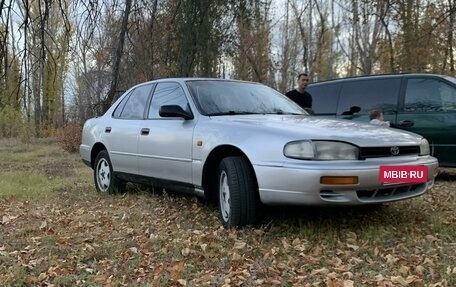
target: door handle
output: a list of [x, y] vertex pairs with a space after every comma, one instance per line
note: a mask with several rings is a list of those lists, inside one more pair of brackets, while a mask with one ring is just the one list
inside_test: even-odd
[[410, 127], [414, 126], [414, 121], [408, 120], [403, 120], [405, 121], [400, 121], [398, 125], [402, 127]]
[[141, 135], [148, 135], [150, 131], [150, 129], [148, 128], [142, 128], [141, 131]]
[[110, 133], [111, 131], [111, 127], [106, 127], [105, 130], [106, 133]]

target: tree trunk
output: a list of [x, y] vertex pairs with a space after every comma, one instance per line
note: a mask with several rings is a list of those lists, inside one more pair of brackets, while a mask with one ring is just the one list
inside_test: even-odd
[[125, 36], [128, 28], [128, 20], [131, 8], [132, 0], [126, 0], [125, 10], [124, 13], [120, 32], [118, 45], [116, 49], [115, 62], [112, 71], [112, 76], [110, 88], [107, 97], [102, 104], [102, 111], [103, 113], [107, 111], [112, 103], [115, 97], [117, 89], [119, 73], [120, 66], [123, 53], [124, 44], [125, 40]]
[[454, 36], [455, 20], [456, 4], [456, 0], [450, 1], [452, 0], [449, 0], [450, 9], [450, 20], [448, 32], [448, 46], [450, 61], [450, 66], [449, 68], [453, 75], [454, 75], [455, 70], [454, 49]]
[[152, 13], [150, 21], [150, 33], [151, 33], [149, 46], [150, 52], [150, 60], [149, 75], [149, 79], [152, 80], [154, 79], [154, 60], [155, 62], [154, 55], [154, 40], [152, 36], [154, 33], [155, 24], [157, 9], [158, 0], [154, 0], [152, 8]]

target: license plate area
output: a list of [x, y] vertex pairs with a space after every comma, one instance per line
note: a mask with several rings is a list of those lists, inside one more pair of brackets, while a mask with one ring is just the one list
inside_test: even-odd
[[428, 180], [428, 168], [425, 166], [415, 165], [397, 166], [390, 165], [386, 166], [380, 166], [380, 171], [379, 178], [380, 182], [386, 185], [388, 184], [409, 183], [426, 183]]

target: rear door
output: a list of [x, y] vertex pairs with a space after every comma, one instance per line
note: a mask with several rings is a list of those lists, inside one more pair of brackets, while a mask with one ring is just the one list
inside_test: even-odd
[[425, 76], [409, 76], [406, 81], [406, 90], [403, 96], [403, 104], [401, 111], [398, 115], [398, 127], [420, 134], [426, 138], [429, 142], [434, 155], [438, 158], [441, 165], [448, 166], [456, 166], [456, 85], [439, 77]]
[[137, 156], [138, 140], [140, 133], [140, 124], [143, 120], [147, 101], [151, 91], [152, 84], [145, 84], [135, 88], [128, 97], [120, 103], [114, 112], [113, 117], [105, 128], [104, 141], [108, 149], [113, 167], [116, 172], [121, 172], [133, 174], [138, 174], [138, 163]]

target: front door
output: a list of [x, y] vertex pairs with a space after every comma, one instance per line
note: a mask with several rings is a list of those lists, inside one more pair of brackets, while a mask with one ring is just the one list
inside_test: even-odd
[[163, 82], [157, 84], [151, 100], [147, 119], [142, 122], [141, 129], [141, 134], [139, 138], [138, 155], [139, 170], [140, 174], [149, 177], [181, 182], [188, 183], [192, 183], [192, 152], [193, 132], [196, 120], [185, 120], [182, 118], [162, 118], [159, 114], [159, 108], [164, 105], [179, 105], [185, 110], [190, 110], [188, 102], [183, 89], [178, 82]]

